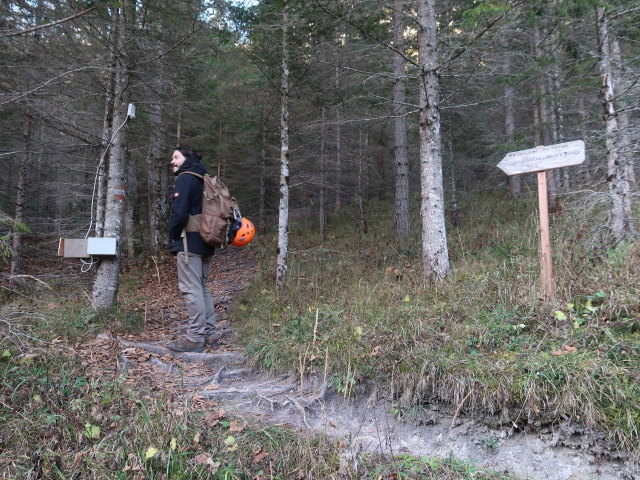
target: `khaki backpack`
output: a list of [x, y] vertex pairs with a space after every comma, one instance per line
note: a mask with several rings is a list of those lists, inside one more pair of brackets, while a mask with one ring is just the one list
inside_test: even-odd
[[[193, 175], [203, 180], [203, 191], [202, 214], [196, 215], [190, 215], [184, 232], [199, 232], [204, 242], [212, 247], [224, 248], [232, 241], [241, 218], [238, 202], [231, 195], [227, 186], [215, 176], [211, 177], [207, 174], [203, 175], [188, 171], [180, 173]], [[187, 253], [185, 234], [184, 239], [185, 253]]]

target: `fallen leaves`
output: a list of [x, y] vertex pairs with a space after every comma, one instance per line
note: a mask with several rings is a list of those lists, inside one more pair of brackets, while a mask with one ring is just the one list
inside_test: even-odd
[[564, 345], [563, 345], [562, 349], [554, 351], [551, 355], [558, 356], [564, 355], [569, 353], [573, 353], [577, 351], [577, 348], [566, 344]]
[[224, 417], [226, 413], [224, 409], [219, 409], [219, 410], [210, 414], [205, 418], [205, 422], [209, 427], [213, 427], [217, 426], [220, 422], [220, 418], [221, 419]]
[[244, 426], [240, 425], [237, 420], [232, 420], [229, 425], [229, 431], [231, 432], [238, 433], [243, 431], [244, 430]]
[[200, 453], [193, 459], [197, 465], [206, 465], [209, 469], [211, 474], [215, 474], [218, 470], [221, 465], [221, 462], [216, 462], [208, 455], [204, 453]]
[[263, 446], [261, 445], [257, 451], [253, 453], [253, 460], [252, 460], [254, 464], [257, 464], [261, 462], [267, 457], [269, 456], [269, 453], [265, 451]]

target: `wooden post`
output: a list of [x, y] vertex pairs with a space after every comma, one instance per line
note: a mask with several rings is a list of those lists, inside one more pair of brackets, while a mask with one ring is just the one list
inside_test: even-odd
[[539, 211], [540, 223], [540, 249], [541, 271], [541, 279], [545, 300], [549, 301], [553, 300], [554, 294], [553, 288], [552, 265], [548, 206], [546, 170], [537, 172], [538, 176]]

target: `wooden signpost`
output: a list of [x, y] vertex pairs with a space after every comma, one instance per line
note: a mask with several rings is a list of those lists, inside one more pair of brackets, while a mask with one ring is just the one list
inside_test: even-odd
[[547, 180], [546, 172], [547, 170], [583, 164], [585, 157], [585, 146], [582, 140], [569, 142], [508, 153], [497, 166], [508, 176], [536, 172], [538, 177], [539, 212], [540, 218], [540, 231], [541, 237], [540, 248], [541, 280], [546, 300], [552, 300], [554, 296], [552, 269], [551, 247], [549, 226]]

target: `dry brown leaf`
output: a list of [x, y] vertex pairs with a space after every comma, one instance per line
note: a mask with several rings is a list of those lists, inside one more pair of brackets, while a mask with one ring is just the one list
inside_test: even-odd
[[205, 418], [205, 420], [206, 424], [210, 427], [214, 427], [218, 425], [220, 423], [219, 420], [224, 417], [225, 413], [226, 413], [224, 409], [221, 409], [217, 411], [212, 413]]
[[566, 355], [564, 354], [572, 353], [577, 351], [576, 347], [571, 346], [564, 344], [561, 350], [559, 350], [552, 352], [552, 355], [557, 356]]
[[244, 429], [245, 428], [241, 425], [239, 425], [237, 420], [233, 420], [230, 422], [229, 431], [232, 432], [242, 432]]
[[216, 390], [220, 388], [221, 388], [219, 384], [209, 384], [203, 389], [206, 390]]
[[80, 451], [75, 454], [74, 459], [72, 465], [68, 468], [72, 468], [71, 469], [77, 466], [80, 462], [85, 453], [85, 451]]
[[265, 453], [263, 446], [261, 445], [259, 449], [255, 452], [254, 451], [253, 459], [253, 463], [256, 464], [260, 463], [265, 458], [269, 455], [266, 451]]
[[122, 471], [125, 472], [137, 472], [142, 471], [138, 457], [134, 454], [133, 453], [129, 453], [126, 465], [125, 466]]
[[197, 432], [194, 436], [192, 440], [193, 445], [196, 446], [200, 443], [201, 433], [202, 432]]
[[335, 428], [337, 428], [337, 424], [332, 421], [327, 422], [329, 423], [329, 425]]
[[195, 456], [194, 459], [197, 464], [204, 464], [211, 460], [211, 459], [207, 454], [203, 453], [202, 453]]

